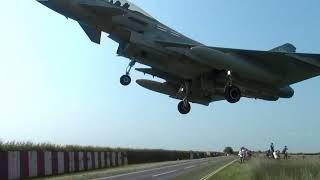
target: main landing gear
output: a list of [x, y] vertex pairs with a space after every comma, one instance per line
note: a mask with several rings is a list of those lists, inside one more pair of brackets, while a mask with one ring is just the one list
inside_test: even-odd
[[131, 70], [134, 65], [135, 65], [136, 61], [132, 60], [129, 64], [127, 68], [126, 67], [126, 71], [125, 75], [121, 76], [120, 78], [120, 82], [123, 86], [127, 86], [131, 83], [131, 79], [130, 74], [129, 76]]
[[236, 86], [232, 85], [232, 78], [231, 71], [228, 71], [227, 78], [228, 78], [227, 80], [227, 84], [225, 90], [225, 99], [230, 103], [236, 103], [240, 101], [241, 97], [241, 90]]
[[189, 102], [187, 101], [181, 101], [180, 103], [179, 101], [178, 107], [178, 111], [182, 114], [184, 115], [189, 113], [191, 110], [191, 106]]
[[182, 114], [184, 115], [189, 113], [191, 110], [191, 106], [188, 99], [190, 94], [190, 82], [185, 82], [185, 85], [183, 86], [179, 89], [179, 93], [184, 93], [184, 97], [182, 101], [178, 104], [178, 111]]

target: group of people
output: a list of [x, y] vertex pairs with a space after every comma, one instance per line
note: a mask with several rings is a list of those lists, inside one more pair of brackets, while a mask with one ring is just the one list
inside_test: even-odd
[[239, 151], [239, 154], [238, 154], [240, 158], [240, 163], [242, 163], [246, 160], [247, 160], [251, 157], [251, 153], [247, 148], [243, 147], [241, 147]]
[[274, 143], [271, 143], [270, 148], [267, 152], [267, 154], [266, 154], [268, 158], [276, 159], [280, 159], [281, 155], [282, 152], [282, 154], [284, 159], [288, 159], [288, 150], [287, 146], [284, 147], [281, 153], [280, 152], [279, 150], [275, 150], [274, 145]]
[[[270, 148], [267, 152], [266, 156], [269, 158], [273, 159], [277, 159], [277, 160], [281, 158], [281, 154], [283, 155], [283, 159], [288, 159], [288, 147], [286, 146], [285, 145], [281, 153], [280, 150], [275, 150], [274, 142], [270, 144]], [[244, 163], [246, 161], [244, 160], [249, 160], [252, 155], [251, 151], [250, 151], [246, 148], [245, 147], [241, 147], [239, 151], [238, 155], [240, 159], [240, 163]]]

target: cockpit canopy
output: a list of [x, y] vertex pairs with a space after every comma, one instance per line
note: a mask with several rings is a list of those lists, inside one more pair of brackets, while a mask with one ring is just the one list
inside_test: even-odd
[[142, 9], [131, 2], [130, 2], [126, 0], [105, 0], [108, 1], [110, 3], [114, 4], [114, 5], [122, 7], [132, 11], [135, 12], [142, 14], [148, 17], [153, 19], [153, 17]]

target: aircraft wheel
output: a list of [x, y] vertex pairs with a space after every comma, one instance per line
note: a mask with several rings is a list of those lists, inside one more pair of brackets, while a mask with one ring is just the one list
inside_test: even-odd
[[123, 75], [122, 77], [121, 75], [120, 82], [123, 86], [128, 86], [131, 82], [131, 77], [128, 75]]
[[241, 98], [241, 92], [239, 88], [235, 86], [227, 86], [225, 90], [225, 99], [230, 103], [235, 103], [239, 102], [239, 101]]
[[189, 102], [181, 101], [178, 105], [178, 111], [182, 114], [184, 115], [189, 113], [191, 109], [191, 106]]

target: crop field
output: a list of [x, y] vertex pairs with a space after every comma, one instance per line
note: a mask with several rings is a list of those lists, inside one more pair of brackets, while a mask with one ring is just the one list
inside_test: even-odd
[[320, 180], [320, 156], [292, 156], [287, 160], [278, 160], [268, 159], [264, 157], [260, 156], [258, 157], [254, 157], [250, 160], [242, 164], [237, 162], [210, 178], [210, 180]]

